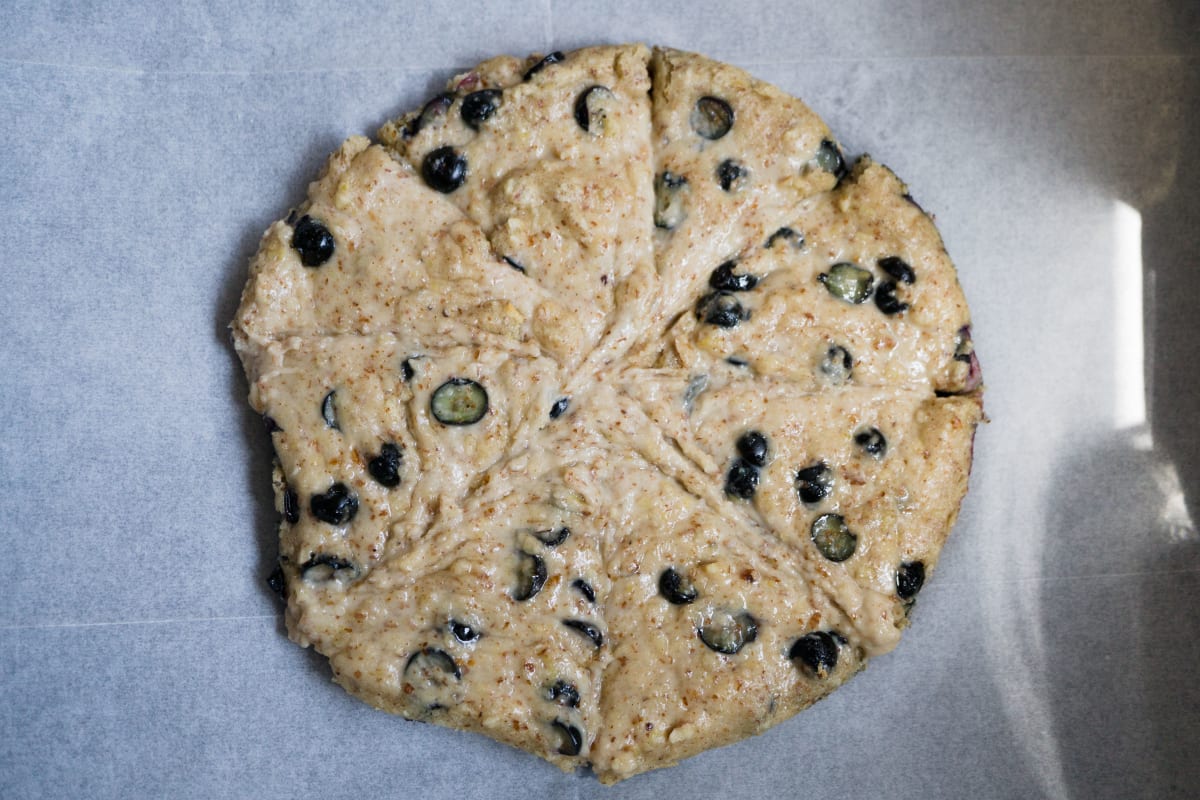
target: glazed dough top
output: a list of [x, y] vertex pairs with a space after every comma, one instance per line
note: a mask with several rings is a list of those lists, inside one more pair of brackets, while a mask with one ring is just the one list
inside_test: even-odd
[[423, 108], [384, 126], [376, 143], [354, 136], [333, 154], [304, 204], [266, 231], [232, 328], [256, 410], [265, 416], [275, 449], [281, 571], [290, 637], [329, 656], [337, 682], [373, 705], [404, 716], [481, 732], [570, 769], [587, 764], [608, 783], [762, 731], [811, 704], [897, 643], [913, 598], [933, 568], [965, 492], [982, 397], [965, 299], [934, 225], [891, 171], [865, 156], [849, 167], [826, 126], [801, 102], [731, 66], [686, 53], [634, 46], [592, 48], [532, 59], [495, 58], [456, 78]]

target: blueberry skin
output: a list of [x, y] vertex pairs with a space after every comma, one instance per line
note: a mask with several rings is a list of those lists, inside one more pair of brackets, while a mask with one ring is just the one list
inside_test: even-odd
[[581, 578], [573, 581], [571, 585], [585, 597], [590, 603], [594, 603], [596, 599], [595, 591], [591, 585]]
[[583, 738], [581, 731], [575, 726], [557, 719], [551, 724], [561, 735], [562, 742], [557, 751], [559, 754], [567, 756], [575, 756], [579, 754], [582, 748]]
[[576, 631], [589, 638], [596, 647], [602, 647], [604, 640], [602, 632], [595, 626], [585, 621], [573, 619], [569, 619], [562, 622], [563, 625]]
[[529, 600], [538, 594], [546, 582], [547, 574], [545, 563], [539, 556], [521, 551], [518, 555], [517, 578], [517, 584], [512, 594], [512, 598], [520, 602]]
[[759, 431], [748, 431], [739, 438], [736, 444], [737, 450], [744, 460], [755, 467], [762, 467], [766, 465], [769, 449], [769, 445], [767, 437]]
[[435, 190], [445, 194], [450, 194], [465, 183], [467, 176], [467, 159], [449, 146], [444, 146], [428, 153], [422, 161], [422, 175], [426, 183]]
[[292, 237], [292, 247], [297, 251], [304, 266], [312, 268], [319, 267], [328, 261], [333, 255], [336, 247], [334, 238], [324, 224], [305, 214], [295, 225]]
[[909, 303], [899, 300], [896, 295], [897, 285], [895, 281], [887, 281], [877, 285], [874, 300], [877, 307], [882, 313], [889, 316], [901, 313], [910, 307]]
[[357, 513], [359, 505], [358, 497], [344, 484], [339, 482], [333, 484], [325, 493], [312, 495], [310, 501], [310, 510], [313, 516], [319, 520], [335, 526], [345, 524], [351, 521]]
[[760, 475], [757, 467], [743, 459], [738, 459], [732, 466], [727, 475], [725, 487], [726, 494], [733, 497], [746, 500], [752, 499], [757, 491]]
[[561, 51], [554, 51], [547, 55], [527, 70], [523, 76], [523, 81], [528, 81], [534, 76], [550, 65], [563, 61], [565, 57]]
[[289, 487], [284, 490], [283, 505], [283, 513], [286, 520], [291, 524], [295, 524], [299, 522], [300, 516], [300, 511], [299, 500], [297, 494], [292, 488]]

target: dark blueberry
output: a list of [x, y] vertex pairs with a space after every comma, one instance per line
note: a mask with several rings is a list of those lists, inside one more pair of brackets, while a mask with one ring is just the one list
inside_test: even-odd
[[550, 410], [549, 415], [551, 419], [557, 419], [565, 413], [569, 406], [570, 402], [570, 398], [566, 397], [562, 397], [554, 402]]
[[285, 220], [285, 224], [289, 226], [294, 226], [297, 219], [297, 211], [293, 208], [289, 210], [288, 215]]
[[596, 598], [594, 588], [583, 579], [577, 579], [572, 582], [572, 587], [581, 593], [590, 603], [594, 603]]
[[735, 116], [732, 108], [728, 102], [719, 98], [711, 96], [705, 96], [697, 100], [689, 118], [690, 125], [695, 132], [705, 139], [714, 140], [720, 139], [727, 134], [733, 125]]
[[896, 576], [897, 595], [904, 600], [909, 600], [915, 597], [922, 587], [925, 580], [925, 567], [922, 561], [915, 561], [911, 562], [905, 562], [901, 564]]
[[755, 467], [762, 467], [766, 465], [769, 447], [768, 438], [759, 431], [749, 431], [737, 439], [736, 448], [743, 459]]
[[339, 557], [327, 554], [317, 554], [300, 566], [300, 574], [302, 579], [309, 582], [323, 583], [344, 576], [355, 578], [358, 573], [358, 568], [353, 562]]
[[715, 290], [733, 292], [748, 291], [754, 289], [758, 282], [758, 277], [752, 274], [739, 274], [735, 275], [733, 271], [737, 261], [731, 260], [723, 263], [716, 268], [710, 276], [709, 285]]
[[332, 525], [342, 525], [351, 521], [358, 511], [359, 503], [357, 496], [349, 490], [345, 484], [339, 482], [333, 484], [327, 491], [321, 494], [312, 494], [310, 501], [310, 510], [313, 516], [322, 521]]
[[712, 613], [711, 618], [699, 627], [697, 633], [702, 642], [711, 649], [722, 654], [736, 654], [746, 645], [756, 640], [758, 628], [757, 621], [748, 612], [742, 611], [735, 613], [722, 609], [717, 609]]
[[689, 579], [672, 568], [668, 568], [660, 575], [659, 584], [659, 590], [663, 597], [675, 605], [685, 605], [693, 603], [698, 598], [698, 591]]
[[697, 318], [708, 324], [724, 328], [732, 328], [748, 317], [743, 307], [734, 295], [728, 292], [721, 291], [711, 293], [701, 297], [697, 304], [696, 311]]
[[657, 227], [670, 230], [678, 226], [686, 217], [685, 200], [689, 190], [687, 178], [679, 175], [666, 171], [655, 177], [655, 207], [654, 222]]
[[864, 452], [873, 457], [877, 458], [881, 458], [885, 456], [887, 451], [887, 442], [885, 438], [878, 428], [870, 427], [872, 428], [863, 429], [856, 433], [854, 437], [854, 441]]
[[450, 146], [443, 146], [428, 153], [422, 163], [422, 174], [426, 183], [432, 188], [442, 193], [451, 193], [461, 186], [465, 182], [467, 175], [467, 162], [465, 157], [459, 154]]
[[803, 636], [794, 643], [789, 652], [789, 659], [800, 662], [814, 677], [824, 678], [835, 669], [838, 661], [839, 643], [836, 634], [823, 631], [814, 631]]
[[544, 561], [536, 555], [520, 551], [517, 556], [516, 574], [517, 580], [512, 596], [516, 601], [527, 601], [539, 593], [546, 581], [547, 573]]
[[574, 115], [578, 124], [584, 131], [598, 133], [602, 133], [607, 114], [606, 110], [614, 98], [612, 91], [605, 86], [593, 85], [582, 92], [577, 99], [574, 109]]
[[822, 141], [815, 157], [815, 161], [820, 168], [831, 173], [839, 180], [846, 175], [848, 171], [842, 153], [835, 143], [828, 139]]
[[582, 733], [577, 727], [561, 720], [555, 719], [552, 725], [560, 736], [560, 744], [556, 751], [560, 754], [567, 756], [576, 756], [581, 752], [583, 741]]
[[915, 281], [915, 273], [909, 264], [899, 257], [893, 256], [878, 259], [877, 264], [884, 272], [896, 280], [906, 284], [913, 284]]
[[864, 302], [870, 297], [875, 279], [869, 271], [848, 262], [840, 262], [833, 265], [828, 272], [819, 274], [818, 279], [833, 296], [845, 302], [853, 304], [860, 304]]
[[748, 174], [747, 170], [738, 162], [732, 159], [726, 159], [719, 164], [716, 171], [716, 174], [719, 184], [724, 191], [729, 192], [737, 188], [741, 188], [741, 182]]
[[267, 584], [270, 589], [281, 598], [286, 598], [286, 581], [281, 565], [276, 565], [275, 569], [271, 572], [267, 579]]
[[306, 215], [299, 219], [294, 228], [292, 238], [292, 246], [299, 254], [302, 264], [307, 267], [318, 267], [325, 263], [333, 256], [335, 249], [335, 242], [334, 238], [327, 228], [320, 222]]
[[447, 686], [451, 677], [456, 681], [461, 680], [462, 674], [460, 668], [451, 656], [444, 651], [434, 648], [426, 647], [410, 656], [403, 671], [405, 681], [421, 681], [436, 687]]
[[725, 359], [726, 363], [736, 367], [743, 368], [749, 366], [749, 362], [741, 357], [730, 356]]
[[554, 51], [544, 57], [538, 62], [529, 68], [524, 74], [523, 79], [527, 81], [548, 66], [563, 61], [565, 55], [560, 51]]
[[834, 474], [831, 468], [823, 461], [819, 461], [812, 465], [801, 469], [796, 473], [795, 482], [796, 490], [801, 501], [806, 504], [816, 504], [828, 496], [832, 489], [834, 478]]
[[452, 633], [460, 642], [467, 643], [472, 642], [478, 639], [480, 635], [479, 631], [468, 624], [460, 622], [456, 620], [451, 620], [449, 624]]
[[589, 638], [596, 647], [602, 647], [604, 640], [602, 632], [595, 626], [585, 621], [572, 619], [563, 620], [563, 625], [576, 631]]
[[384, 443], [381, 447], [379, 455], [371, 459], [368, 463], [368, 472], [380, 484], [388, 488], [393, 488], [401, 484], [400, 470], [402, 459], [401, 450], [393, 443]]
[[857, 537], [846, 525], [842, 516], [835, 514], [823, 514], [812, 523], [810, 535], [814, 543], [823, 556], [834, 562], [841, 562], [846, 560], [854, 553], [857, 543]]
[[526, 273], [526, 268], [517, 261], [510, 257], [504, 255], [503, 259], [509, 266], [521, 273]]
[[565, 680], [559, 679], [548, 688], [548, 699], [562, 706], [567, 707], [574, 708], [578, 707], [580, 696], [576, 687]]
[[909, 309], [909, 304], [898, 299], [896, 295], [897, 285], [894, 281], [885, 281], [878, 286], [875, 293], [875, 304], [881, 312], [887, 315], [895, 315]]
[[847, 349], [839, 345], [832, 345], [827, 350], [821, 364], [821, 371], [833, 384], [842, 384], [850, 379], [853, 366], [853, 358]]
[[489, 405], [487, 391], [478, 383], [469, 379], [456, 377], [448, 380], [439, 386], [431, 396], [430, 405], [433, 416], [440, 422], [447, 425], [462, 426], [477, 423], [487, 412]]
[[321, 415], [327, 427], [336, 430], [340, 430], [337, 418], [335, 400], [336, 390], [332, 390], [324, 396], [321, 405]]
[[404, 138], [410, 138], [426, 127], [435, 120], [445, 114], [453, 104], [455, 98], [452, 93], [446, 92], [435, 96], [427, 102], [418, 116], [408, 123], [403, 132]]
[[725, 493], [731, 496], [742, 499], [752, 499], [757, 490], [760, 476], [758, 468], [742, 459], [737, 459], [731, 467], [727, 475], [725, 486]]
[[291, 524], [295, 524], [299, 521], [300, 515], [300, 509], [299, 500], [297, 494], [292, 488], [289, 487], [284, 490], [283, 501], [283, 510], [284, 518]]
[[401, 365], [401, 376], [403, 381], [408, 382], [414, 377], [415, 373], [414, 367], [412, 365], [411, 359], [405, 358]]
[[786, 226], [778, 229], [769, 237], [765, 244], [765, 248], [772, 248], [776, 242], [781, 240], [790, 242], [798, 249], [803, 247], [805, 242], [804, 236], [791, 228]]
[[473, 129], [478, 130], [480, 125], [493, 115], [499, 106], [502, 94], [501, 90], [495, 89], [485, 89], [468, 94], [463, 100], [460, 110], [463, 121]]
[[262, 420], [268, 434], [281, 431], [282, 429], [278, 424], [274, 418], [269, 415], [264, 413], [262, 416]]
[[557, 528], [534, 531], [533, 535], [543, 544], [549, 547], [555, 547], [561, 544], [567, 539], [570, 534], [570, 529], [564, 525]]

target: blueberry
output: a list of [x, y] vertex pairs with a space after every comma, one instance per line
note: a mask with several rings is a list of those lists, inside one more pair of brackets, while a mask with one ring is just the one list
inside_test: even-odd
[[576, 756], [582, 751], [583, 737], [581, 731], [575, 726], [556, 718], [552, 725], [560, 737], [560, 744], [556, 751], [560, 754], [567, 756]]
[[724, 191], [728, 192], [741, 188], [744, 180], [748, 175], [746, 168], [738, 162], [732, 159], [726, 159], [719, 164], [716, 171], [716, 176], [719, 184]]
[[522, 551], [518, 551], [516, 573], [517, 580], [512, 596], [516, 601], [527, 601], [539, 593], [546, 581], [547, 573], [544, 561], [539, 556]]
[[351, 561], [329, 554], [318, 554], [313, 556], [300, 567], [300, 574], [302, 579], [308, 582], [322, 583], [343, 577], [355, 578], [358, 573], [358, 567]]
[[831, 173], [840, 181], [848, 172], [843, 155], [837, 145], [829, 139], [822, 141], [814, 158], [815, 162], [821, 169]]
[[885, 438], [878, 428], [871, 427], [862, 429], [855, 434], [854, 439], [855, 443], [866, 453], [871, 456], [877, 458], [882, 458], [886, 455], [887, 449], [887, 442]]
[[870, 297], [875, 280], [869, 271], [848, 262], [840, 262], [833, 265], [828, 272], [818, 275], [818, 279], [833, 296], [845, 302], [853, 304], [860, 304], [864, 302]]
[[799, 638], [792, 646], [789, 652], [789, 659], [800, 662], [816, 678], [825, 678], [835, 669], [838, 661], [839, 643], [835, 634], [823, 631], [814, 631]]
[[479, 631], [468, 624], [460, 622], [456, 620], [451, 620], [449, 624], [450, 630], [457, 640], [463, 643], [469, 643], [478, 639], [480, 635]]
[[480, 125], [492, 116], [499, 106], [502, 94], [501, 90], [495, 89], [485, 89], [468, 94], [463, 100], [460, 110], [463, 121], [473, 129], [478, 130]]
[[842, 562], [849, 558], [855, 551], [857, 543], [857, 536], [845, 525], [844, 518], [837, 514], [824, 514], [816, 518], [812, 524], [810, 533], [812, 541], [824, 557], [834, 562]]
[[565, 526], [561, 526], [555, 529], [550, 529], [535, 531], [533, 533], [534, 537], [548, 547], [555, 547], [561, 544], [567, 539], [570, 534], [570, 529]]
[[894, 281], [885, 281], [878, 286], [875, 293], [875, 304], [881, 312], [887, 315], [895, 315], [909, 309], [909, 304], [898, 299], [896, 295], [897, 285]]
[[286, 598], [286, 580], [281, 566], [277, 564], [274, 569], [267, 578], [267, 584], [270, 589], [281, 598]]
[[896, 256], [889, 256], [878, 260], [877, 263], [881, 270], [896, 280], [906, 284], [913, 284], [915, 281], [915, 273], [909, 264], [902, 259]]
[[510, 257], [504, 255], [503, 259], [508, 265], [522, 274], [526, 273], [526, 268], [517, 261]]
[[925, 567], [922, 561], [915, 561], [911, 562], [905, 562], [901, 564], [896, 576], [897, 595], [903, 600], [909, 600], [915, 597], [922, 587], [925, 580]]
[[735, 356], [730, 356], [725, 359], [725, 361], [732, 366], [742, 368], [749, 366], [749, 362], [743, 358]]
[[766, 465], [769, 447], [767, 437], [760, 432], [751, 430], [742, 435], [736, 442], [736, 448], [744, 460], [755, 467], [762, 467]]
[[765, 248], [772, 248], [777, 241], [783, 241], [790, 242], [798, 249], [803, 248], [805, 241], [804, 236], [791, 228], [786, 226], [780, 228], [770, 235], [765, 244]]
[[757, 490], [760, 476], [759, 469], [741, 458], [734, 462], [727, 475], [725, 486], [725, 491], [729, 496], [747, 500], [752, 499]]
[[470, 379], [456, 377], [448, 380], [442, 384], [433, 392], [430, 402], [431, 411], [436, 420], [446, 425], [461, 426], [475, 424], [487, 413], [489, 405], [488, 394], [480, 384]]
[[415, 373], [411, 360], [406, 358], [401, 364], [401, 376], [403, 381], [408, 382], [414, 377]]
[[753, 290], [758, 283], [758, 277], [752, 274], [741, 274], [735, 275], [733, 271], [737, 262], [731, 259], [723, 263], [714, 270], [709, 279], [709, 285], [714, 289], [721, 291], [736, 292]]
[[429, 186], [439, 192], [446, 194], [453, 192], [466, 181], [467, 173], [467, 160], [450, 146], [443, 146], [428, 153], [422, 161], [422, 174], [425, 181]]
[[268, 434], [282, 431], [282, 429], [274, 418], [265, 413], [262, 416], [262, 420]]
[[670, 230], [678, 226], [687, 216], [685, 201], [689, 191], [688, 181], [685, 177], [666, 171], [655, 177], [655, 207], [654, 222], [657, 227]]
[[580, 696], [578, 690], [574, 685], [564, 680], [559, 679], [547, 689], [549, 700], [556, 703], [561, 706], [575, 708], [579, 706]]
[[730, 130], [734, 122], [734, 112], [729, 103], [722, 99], [711, 96], [702, 96], [695, 104], [689, 118], [690, 125], [694, 131], [702, 137], [709, 140], [716, 140], [725, 136]]
[[447, 652], [436, 648], [426, 647], [410, 655], [403, 669], [404, 694], [413, 695], [426, 705], [428, 711], [433, 711], [445, 707], [442, 701], [448, 699], [454, 685], [462, 679], [461, 668]]
[[556, 419], [562, 416], [568, 408], [570, 403], [570, 398], [566, 397], [562, 397], [554, 402], [550, 410], [549, 415], [551, 419]]
[[596, 647], [602, 647], [604, 640], [602, 632], [594, 625], [585, 621], [573, 619], [563, 620], [563, 625], [576, 631], [589, 638]]
[[410, 138], [447, 112], [455, 100], [453, 93], [445, 92], [435, 96], [426, 103], [419, 115], [407, 124], [403, 132], [404, 138]]
[[695, 602], [698, 596], [698, 591], [689, 579], [672, 568], [667, 568], [660, 576], [658, 585], [660, 593], [670, 603], [676, 605], [686, 605]]
[[574, 116], [578, 124], [585, 132], [602, 133], [607, 117], [607, 108], [615, 98], [612, 91], [605, 86], [593, 85], [582, 92], [577, 99], [574, 109]]
[[853, 362], [852, 356], [847, 349], [839, 345], [831, 345], [826, 352], [820, 366], [821, 372], [834, 384], [842, 384], [849, 380], [852, 374]]
[[336, 430], [340, 430], [337, 418], [335, 400], [336, 390], [332, 390], [324, 396], [321, 406], [321, 415], [327, 427]]
[[570, 584], [585, 597], [590, 603], [594, 603], [596, 598], [594, 588], [583, 579], [577, 579]]
[[758, 629], [758, 624], [754, 617], [744, 610], [736, 613], [717, 608], [698, 629], [697, 633], [702, 642], [711, 649], [719, 653], [730, 655], [737, 653], [746, 645], [756, 640]]
[[305, 215], [295, 225], [292, 237], [292, 246], [299, 254], [302, 264], [307, 267], [318, 267], [325, 263], [333, 256], [335, 249], [335, 239], [323, 223]]
[[296, 491], [289, 487], [284, 489], [283, 502], [283, 513], [286, 520], [291, 524], [295, 524], [299, 521], [300, 515], [300, 510], [299, 501]]
[[696, 311], [697, 318], [708, 324], [724, 328], [731, 328], [736, 326], [742, 321], [748, 318], [748, 314], [733, 294], [725, 291], [717, 291], [701, 297], [697, 304]]
[[523, 80], [527, 81], [548, 66], [563, 61], [565, 57], [561, 51], [554, 51], [544, 57], [525, 72], [523, 76]]
[[796, 473], [795, 482], [796, 490], [800, 500], [806, 504], [816, 504], [828, 496], [832, 489], [834, 478], [834, 473], [824, 461], [819, 461], [814, 464], [801, 469]]
[[359, 503], [357, 496], [349, 490], [345, 484], [339, 482], [334, 484], [322, 494], [313, 494], [310, 499], [310, 511], [315, 518], [331, 525], [343, 525], [351, 521], [358, 511]]
[[380, 454], [369, 461], [367, 467], [370, 474], [377, 482], [388, 488], [394, 488], [402, 482], [399, 472], [402, 461], [402, 455], [400, 450], [395, 444], [385, 443], [381, 446]]
[[956, 343], [953, 359], [965, 363], [970, 364], [973, 359], [974, 348], [969, 326], [966, 326], [960, 330]]

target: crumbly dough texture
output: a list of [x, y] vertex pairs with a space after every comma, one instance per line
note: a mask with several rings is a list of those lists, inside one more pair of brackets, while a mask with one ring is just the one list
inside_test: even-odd
[[447, 93], [382, 128], [378, 143], [354, 136], [333, 155], [303, 204], [265, 233], [231, 329], [251, 386], [250, 401], [271, 429], [287, 627], [292, 640], [328, 655], [337, 682], [374, 706], [413, 719], [484, 733], [570, 769], [589, 765], [606, 784], [760, 732], [812, 704], [899, 641], [914, 595], [933, 568], [965, 493], [982, 392], [964, 297], [940, 236], [894, 174], [865, 156], [848, 166], [827, 127], [803, 103], [733, 67], [689, 53], [634, 45], [486, 62], [451, 81]]

